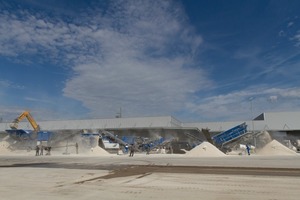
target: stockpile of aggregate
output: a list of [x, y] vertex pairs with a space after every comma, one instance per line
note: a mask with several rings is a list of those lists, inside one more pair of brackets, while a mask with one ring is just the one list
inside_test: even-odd
[[111, 154], [102, 148], [98, 146], [96, 146], [96, 147], [88, 149], [82, 149], [83, 151], [79, 154], [83, 154], [95, 156], [102, 156], [109, 155]]
[[191, 150], [186, 152], [187, 157], [188, 156], [195, 157], [212, 157], [225, 156], [225, 154], [216, 147], [210, 143], [208, 142], [202, 142], [201, 144], [195, 147]]
[[0, 141], [0, 154], [6, 154], [11, 152], [11, 150], [9, 148], [10, 145], [9, 142], [5, 141]]
[[294, 151], [285, 146], [276, 140], [272, 140], [271, 142], [266, 145], [261, 149], [258, 149], [257, 151], [257, 155], [296, 155], [298, 154]]

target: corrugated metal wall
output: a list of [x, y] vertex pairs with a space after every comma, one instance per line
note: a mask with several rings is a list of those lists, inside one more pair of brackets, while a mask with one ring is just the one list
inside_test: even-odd
[[[103, 119], [97, 119], [77, 120], [55, 121], [47, 121], [37, 122], [40, 126], [42, 130], [64, 130], [87, 129], [96, 129], [129, 128], [145, 128], [150, 127], [148, 128], [159, 127], [181, 127], [181, 122], [175, 119], [170, 116], [164, 117], [156, 117], [134, 118], [125, 118]], [[27, 122], [19, 122], [19, 129], [32, 130], [31, 125]], [[0, 123], [0, 131], [4, 131], [9, 128], [10, 130], [9, 123]]]
[[[56, 121], [46, 121], [38, 122], [42, 130], [71, 130], [90, 129], [94, 130], [103, 129], [128, 128], [151, 128], [162, 127], [186, 127], [197, 128], [201, 130], [203, 128], [209, 128], [211, 132], [221, 132], [229, 129], [244, 122], [248, 125], [248, 129], [249, 131], [253, 130], [257, 131], [264, 130], [272, 130], [276, 131], [281, 130], [300, 130], [300, 112], [275, 112], [273, 113], [264, 113], [264, 120], [243, 121], [223, 122], [213, 122], [201, 123], [203, 122], [195, 123], [183, 123], [176, 119], [170, 116], [156, 117], [128, 118], [99, 119], [76, 120]], [[19, 129], [31, 130], [32, 128], [28, 122], [19, 122]], [[9, 123], [0, 123], [0, 131], [4, 131], [9, 128], [10, 130]]]

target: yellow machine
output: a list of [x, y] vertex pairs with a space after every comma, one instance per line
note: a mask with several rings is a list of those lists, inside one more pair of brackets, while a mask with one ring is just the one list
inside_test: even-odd
[[18, 129], [18, 123], [26, 117], [28, 121], [29, 121], [35, 132], [39, 132], [40, 131], [40, 127], [39, 126], [31, 115], [29, 111], [24, 111], [23, 113], [10, 124], [11, 129]]

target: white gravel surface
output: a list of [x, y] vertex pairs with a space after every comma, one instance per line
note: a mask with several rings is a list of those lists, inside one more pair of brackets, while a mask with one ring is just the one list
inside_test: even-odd
[[[187, 157], [183, 155], [153, 155], [137, 154], [133, 157], [112, 155], [110, 156], [94, 156], [72, 155], [48, 156], [19, 155], [11, 156], [0, 156], [0, 164], [1, 162], [0, 175], [1, 179], [0, 186], [0, 199], [10, 200], [31, 199], [41, 199], [45, 200], [52, 199], [113, 199], [117, 200], [126, 199], [137, 200], [146, 199], [165, 199], [180, 200], [184, 199], [227, 200], [237, 199], [274, 200], [299, 200], [299, 194], [300, 176], [295, 177], [291, 176], [239, 175], [205, 174], [169, 173], [148, 173], [141, 175], [103, 179], [101, 177], [110, 173], [108, 170], [52, 168], [45, 167], [53, 163], [75, 165], [83, 164], [87, 166], [109, 165], [153, 165], [176, 166], [222, 166], [249, 167], [300, 168], [300, 156], [241, 156], [207, 157], [202, 158], [196, 157]], [[43, 168], [38, 166], [34, 167], [26, 165], [33, 163], [45, 164]], [[17, 167], [16, 164], [24, 165]], [[16, 165], [10, 168], [9, 165]]]
[[0, 189], [1, 199], [9, 200], [32, 199], [41, 199], [45, 200], [56, 199], [81, 199], [114, 199], [118, 200], [125, 199], [170, 199], [174, 200], [191, 199], [197, 199], [214, 200], [218, 199], [227, 200], [240, 199], [273, 200], [299, 200], [299, 193], [300, 177], [282, 177], [231, 175], [186, 174], [168, 174], [170, 173], [158, 174], [154, 173], [143, 177], [135, 176], [107, 179], [96, 179], [109, 172], [100, 170], [90, 170], [31, 168], [1, 168], [0, 173], [1, 178]]

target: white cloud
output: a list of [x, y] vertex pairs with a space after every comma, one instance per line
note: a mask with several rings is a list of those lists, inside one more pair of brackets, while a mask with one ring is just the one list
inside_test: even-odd
[[299, 30], [295, 36], [291, 38], [291, 40], [296, 42], [295, 46], [299, 47], [300, 45], [300, 32]]
[[15, 84], [8, 80], [3, 80], [5, 79], [1, 80], [0, 78], [0, 88], [1, 90], [12, 89], [24, 89], [24, 86], [19, 85]]
[[[205, 74], [199, 69], [193, 69], [185, 68], [184, 65], [191, 64], [190, 61], [191, 56], [199, 46], [202, 38], [188, 31], [189, 27], [176, 16], [172, 16], [158, 5], [153, 6], [147, 3], [139, 6], [134, 6], [130, 4], [123, 7], [125, 14], [122, 12], [108, 17], [120, 19], [125, 26], [121, 26], [121, 31], [117, 30], [100, 29], [94, 32], [94, 36], [100, 41], [100, 45], [103, 50], [100, 61], [76, 66], [74, 69], [79, 75], [68, 82], [64, 90], [66, 96], [72, 97], [81, 100], [85, 106], [95, 111], [95, 115], [99, 112], [106, 114], [116, 111], [116, 107], [122, 107], [130, 116], [143, 115], [168, 114], [180, 109], [183, 105], [193, 93], [210, 85], [209, 81], [205, 78]], [[132, 17], [133, 12], [139, 18]], [[173, 5], [164, 4], [169, 7]]]
[[29, 101], [36, 102], [40, 102], [50, 104], [55, 104], [58, 102], [49, 101], [51, 100], [46, 100], [42, 98], [37, 98], [29, 97], [25, 97], [24, 100]]
[[278, 96], [274, 95], [269, 97], [270, 102], [276, 102], [278, 100]]
[[290, 27], [294, 25], [294, 22], [289, 22], [287, 26], [288, 27]]
[[282, 30], [280, 30], [278, 34], [281, 38], [282, 37], [286, 36], [286, 33]]
[[185, 15], [180, 6], [171, 1], [112, 1], [110, 7], [105, 13], [96, 8], [92, 10], [79, 22], [67, 22], [60, 18], [50, 18], [41, 14], [37, 15], [25, 10], [16, 15], [11, 13], [0, 12], [0, 55], [9, 56], [21, 59], [25, 56], [36, 55], [51, 62], [67, 64], [74, 72], [74, 76], [68, 79], [63, 90], [63, 95], [81, 101], [84, 106], [90, 110], [92, 116], [113, 116], [118, 108], [122, 106], [126, 116], [153, 115], [168, 115], [181, 109], [186, 102], [193, 98], [195, 93], [211, 86], [211, 82], [206, 78], [206, 74], [198, 65], [196, 69], [194, 57], [202, 42], [202, 37], [194, 33], [193, 28], [188, 25]]
[[[89, 109], [91, 117], [113, 117], [121, 106], [125, 116], [168, 115], [184, 110], [190, 116], [200, 118], [204, 120], [227, 120], [251, 119], [250, 97], [254, 97], [253, 102], [253, 115], [268, 111], [292, 110], [299, 106], [300, 88], [270, 88], [260, 85], [237, 92], [203, 98], [198, 96], [199, 92], [207, 91], [214, 83], [210, 80], [202, 67], [197, 65], [196, 55], [203, 42], [201, 36], [196, 34], [193, 29], [186, 20], [185, 14], [178, 5], [171, 1], [111, 1], [112, 5], [104, 12], [96, 7], [83, 14], [78, 12], [78, 19], [66, 22], [63, 18], [50, 18], [46, 15], [33, 13], [22, 9], [16, 14], [5, 11], [0, 12], [0, 55], [25, 60], [33, 56], [41, 58], [41, 62], [46, 61], [62, 64], [68, 67], [75, 74], [66, 81], [62, 93], [63, 97], [48, 97], [40, 98], [24, 97], [25, 100], [32, 102], [44, 102], [52, 104], [42, 99], [60, 99], [58, 104], [61, 110], [77, 109], [78, 104], [66, 102], [64, 97], [70, 98], [80, 101], [85, 108]], [[268, 71], [273, 71], [273, 67], [267, 67], [257, 58], [262, 50], [257, 48], [240, 50], [234, 54], [234, 58], [250, 60], [254, 67], [258, 63], [263, 69], [261, 73]], [[298, 33], [293, 39], [300, 44], [300, 37]], [[0, 82], [0, 86], [7, 87], [9, 82]], [[56, 116], [53, 112], [50, 116]]]
[[[208, 97], [197, 101], [193, 103], [188, 103], [187, 106], [189, 110], [193, 110], [195, 113], [204, 115], [203, 120], [212, 120], [221, 119], [225, 121], [236, 120], [248, 120], [257, 115], [264, 112], [277, 111], [295, 111], [299, 109], [300, 101], [300, 88], [268, 88], [264, 86], [258, 86], [254, 88], [249, 88], [242, 91], [232, 92], [225, 95], [220, 95]], [[252, 99], [253, 99], [251, 103], [250, 97]], [[252, 103], [252, 111], [251, 109], [251, 105]]]
[[9, 81], [5, 80], [0, 80], [0, 88], [6, 88], [10, 87], [11, 83]]

